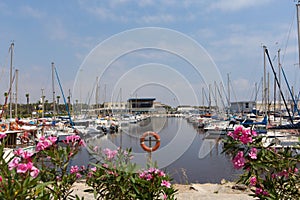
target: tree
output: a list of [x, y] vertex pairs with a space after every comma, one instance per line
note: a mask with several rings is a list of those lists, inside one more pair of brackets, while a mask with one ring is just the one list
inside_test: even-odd
[[27, 114], [29, 115], [30, 114], [29, 109], [29, 93], [26, 93], [25, 95], [27, 103]]
[[57, 113], [59, 113], [59, 102], [60, 96], [55, 97], [57, 98]]

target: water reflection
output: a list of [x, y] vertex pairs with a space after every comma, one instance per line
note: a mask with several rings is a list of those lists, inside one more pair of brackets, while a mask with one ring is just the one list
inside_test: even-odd
[[[194, 183], [203, 183], [207, 182], [214, 183], [219, 183], [223, 178], [227, 180], [234, 180], [240, 172], [233, 169], [231, 161], [222, 153], [222, 140], [218, 137], [214, 137], [212, 138], [206, 137], [205, 133], [195, 127], [184, 119], [180, 118], [150, 118], [141, 124], [132, 124], [127, 127], [123, 131], [116, 134], [111, 134], [101, 137], [94, 137], [86, 138], [86, 143], [93, 146], [98, 146], [104, 148], [112, 144], [116, 147], [131, 148], [137, 158], [137, 164], [145, 166], [149, 154], [144, 152], [140, 145], [140, 136], [147, 131], [153, 131], [158, 132], [161, 138], [161, 145], [159, 149], [151, 155], [153, 161], [158, 161], [158, 165], [159, 167], [163, 166], [172, 176], [176, 182], [181, 183], [193, 182]], [[88, 163], [87, 159], [89, 159], [88, 152], [85, 148], [78, 156], [75, 162], [79, 165], [82, 163]]]

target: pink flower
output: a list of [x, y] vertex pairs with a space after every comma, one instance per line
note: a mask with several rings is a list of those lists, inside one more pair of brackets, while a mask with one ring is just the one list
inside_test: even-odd
[[169, 181], [163, 180], [161, 184], [161, 186], [166, 186], [164, 187], [170, 188], [171, 184]]
[[165, 194], [163, 194], [163, 199], [166, 200], [168, 196]]
[[233, 161], [234, 168], [239, 169], [240, 169], [244, 166], [245, 162], [244, 154], [243, 151], [239, 151], [237, 155], [233, 158], [232, 163]]
[[85, 147], [86, 145], [84, 141], [85, 140], [81, 140], [80, 138], [79, 145], [80, 146], [81, 146]]
[[50, 140], [44, 139], [39, 142], [38, 143], [36, 146], [36, 151], [40, 151], [44, 150], [52, 145], [52, 142]]
[[94, 172], [98, 169], [96, 167], [92, 167], [91, 170], [92, 171]]
[[93, 149], [94, 152], [97, 152], [98, 150], [98, 146], [95, 146]]
[[228, 131], [227, 136], [234, 138], [234, 134], [231, 132], [229, 132]]
[[2, 139], [6, 137], [7, 135], [4, 133], [0, 133], [0, 139]]
[[252, 135], [253, 136], [257, 136], [257, 132], [253, 130], [251, 131]]
[[243, 134], [239, 139], [243, 144], [252, 143], [253, 139], [252, 141], [252, 137], [246, 134]]
[[106, 155], [109, 160], [113, 159], [117, 153], [117, 150], [111, 150], [107, 148], [103, 150], [104, 154]]
[[298, 168], [295, 168], [294, 171], [294, 173], [298, 173]]
[[20, 148], [16, 150], [15, 149], [14, 154], [17, 156], [21, 156], [22, 153], [23, 155], [23, 150], [24, 149]]
[[109, 168], [109, 165], [105, 163], [104, 163], [101, 165], [105, 168]]
[[140, 174], [139, 172], [139, 177], [143, 179], [145, 178], [145, 172], [141, 172]]
[[76, 178], [78, 179], [82, 177], [83, 176], [79, 173], [76, 173]]
[[57, 139], [57, 137], [51, 136], [48, 137], [48, 138], [52, 144], [56, 143]]
[[34, 178], [36, 178], [38, 175], [40, 171], [39, 169], [33, 166], [31, 169], [30, 175]]
[[79, 167], [77, 165], [75, 166], [71, 166], [70, 174], [71, 172], [71, 174], [76, 173], [79, 171]]
[[255, 177], [251, 177], [250, 180], [250, 185], [254, 186], [254, 184], [255, 186], [257, 182], [257, 178]]
[[17, 169], [17, 173], [25, 173], [29, 170], [27, 164], [23, 163], [19, 164], [18, 163]]
[[80, 136], [78, 135], [69, 135], [71, 136], [67, 136], [66, 139], [66, 143], [68, 143], [73, 142], [71, 143], [78, 141], [76, 140], [80, 140]]
[[32, 152], [24, 151], [21, 155], [21, 157], [27, 160], [31, 158], [34, 154]]
[[262, 194], [263, 190], [262, 188], [256, 188], [255, 194], [258, 195]]
[[163, 177], [165, 177], [165, 173], [163, 171], [159, 171], [158, 176]]
[[283, 170], [283, 171], [278, 173], [278, 176], [283, 176], [287, 178], [288, 178], [289, 174], [288, 174], [287, 170]]
[[0, 181], [1, 183], [3, 179], [1, 175], [0, 177]]
[[147, 181], [149, 181], [153, 179], [153, 175], [151, 174], [146, 174], [145, 177]]
[[17, 167], [21, 159], [22, 158], [17, 157], [14, 157], [12, 161], [11, 159], [11, 162], [7, 165], [9, 166], [9, 170], [11, 170]]
[[249, 155], [251, 159], [257, 159], [257, 149], [255, 148], [251, 148]]

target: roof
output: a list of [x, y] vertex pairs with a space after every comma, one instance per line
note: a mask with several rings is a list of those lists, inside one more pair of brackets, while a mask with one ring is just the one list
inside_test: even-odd
[[149, 101], [153, 101], [157, 99], [153, 98], [129, 98], [128, 101], [134, 101], [139, 100], [142, 101], [140, 100]]

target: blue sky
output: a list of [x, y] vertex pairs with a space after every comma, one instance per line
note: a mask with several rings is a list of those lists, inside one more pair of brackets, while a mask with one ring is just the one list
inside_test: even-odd
[[[267, 45], [275, 66], [277, 66], [277, 49], [281, 49], [281, 60], [290, 82], [298, 93], [299, 89], [297, 77], [299, 73], [296, 25], [296, 10], [294, 1], [262, 0], [198, 0], [177, 1], [173, 0], [156, 1], [148, 0], [121, 0], [117, 1], [89, 0], [78, 0], [70, 1], [64, 0], [40, 1], [36, 0], [22, 1], [16, 1], [2, 0], [0, 6], [0, 92], [4, 93], [9, 88], [8, 77], [10, 62], [9, 48], [12, 41], [15, 43], [13, 64], [14, 70], [19, 69], [18, 89], [19, 101], [25, 102], [25, 94], [30, 93], [30, 102], [37, 102], [41, 95], [41, 88], [45, 91], [46, 99], [52, 100], [51, 77], [51, 62], [55, 63], [64, 91], [68, 95], [69, 88], [73, 94], [73, 85], [77, 74], [85, 59], [95, 47], [112, 36], [131, 29], [147, 27], [160, 27], [176, 31], [186, 35], [202, 46], [210, 56], [219, 70], [225, 85], [227, 82], [227, 76], [229, 72], [233, 90], [232, 88], [231, 101], [244, 100], [253, 100], [255, 83], [259, 84], [263, 74], [263, 55], [262, 45]], [[195, 77], [193, 71], [182, 67], [187, 64], [177, 57], [164, 52], [144, 50], [129, 55], [125, 58], [120, 58], [114, 65], [127, 65], [123, 69], [129, 70], [131, 66], [136, 66], [154, 62], [174, 67], [180, 73], [190, 82], [201, 100], [202, 83], [198, 82], [201, 78]], [[143, 91], [139, 91], [139, 96], [156, 96], [158, 100], [164, 103], [177, 104], [190, 102], [180, 102], [167, 87], [160, 90], [146, 86]], [[114, 85], [107, 79], [100, 83], [100, 101], [107, 100]], [[123, 92], [123, 99], [130, 98], [135, 94]], [[56, 87], [56, 95], [61, 95], [57, 86]], [[81, 97], [82, 101], [86, 101], [87, 97]], [[111, 70], [112, 78], [114, 73], [113, 66]], [[267, 70], [272, 73], [268, 64]], [[83, 94], [81, 95], [88, 96], [92, 94]], [[0, 98], [1, 104], [4, 98]], [[106, 91], [104, 95], [104, 85]]]

